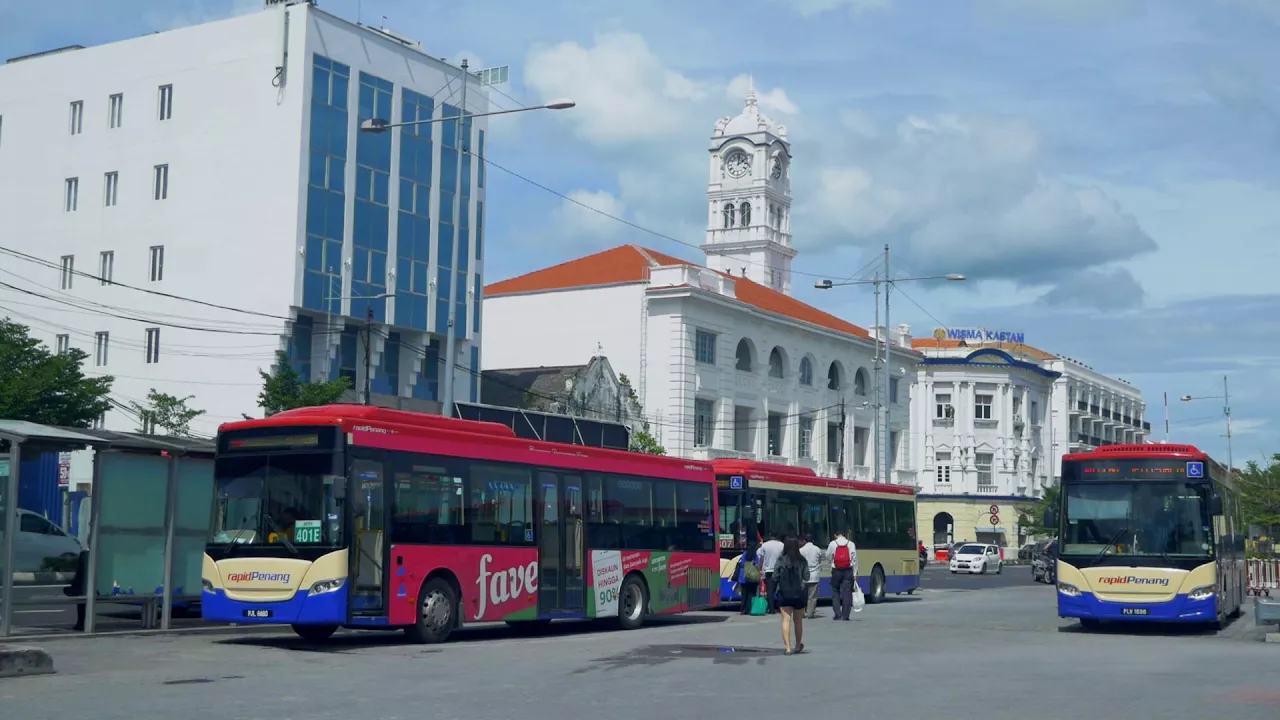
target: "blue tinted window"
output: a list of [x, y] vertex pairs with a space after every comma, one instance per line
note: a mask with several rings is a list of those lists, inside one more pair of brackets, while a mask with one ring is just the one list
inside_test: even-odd
[[331, 238], [342, 238], [344, 234], [344, 208], [341, 196], [326, 192], [325, 213], [325, 236]]
[[399, 207], [401, 211], [411, 213], [415, 211], [415, 202], [414, 187], [412, 182], [403, 178], [400, 180], [399, 197]]
[[385, 251], [389, 236], [389, 213], [385, 207], [377, 207], [372, 208], [370, 245]]
[[314, 151], [310, 153], [309, 162], [309, 184], [313, 186], [326, 187], [326, 155]]
[[439, 193], [439, 219], [442, 225], [451, 225], [455, 216], [455, 208], [456, 198], [453, 192], [442, 189]]
[[456, 174], [458, 168], [457, 164], [458, 158], [458, 154], [456, 150], [448, 147], [443, 147], [441, 151], [440, 166], [440, 186], [443, 191], [455, 192], [457, 187], [458, 181]]
[[473, 294], [473, 332], [480, 333], [480, 313], [482, 301], [480, 276], [476, 274], [473, 278], [474, 283]]
[[328, 70], [321, 68], [317, 62], [313, 77], [313, 103], [317, 104], [326, 105], [330, 103], [330, 80], [331, 76]]
[[432, 149], [430, 142], [419, 142], [415, 160], [416, 180], [426, 184], [430, 184], [433, 164]]
[[324, 238], [313, 235], [308, 235], [306, 239], [305, 260], [305, 269], [315, 271], [324, 271]]
[[424, 217], [416, 217], [414, 221], [414, 232], [413, 255], [416, 259], [423, 260], [427, 260], [430, 256], [430, 250], [431, 232], [430, 221]]
[[327, 130], [329, 141], [329, 154], [345, 158], [347, 153], [347, 113], [331, 108], [325, 108], [322, 117], [328, 125]]
[[386, 278], [386, 271], [387, 253], [375, 250], [371, 254], [370, 282], [380, 288], [385, 288]]
[[460, 228], [458, 247], [458, 258], [457, 269], [464, 272], [469, 268], [470, 248], [468, 229], [464, 226]]
[[471, 378], [470, 383], [470, 388], [471, 402], [475, 403], [479, 401], [478, 394], [480, 373], [479, 360], [479, 348], [473, 345], [471, 348], [470, 374]]
[[415, 213], [424, 217], [429, 217], [430, 195], [430, 186], [425, 184], [415, 184], [414, 188], [416, 193], [415, 206]]
[[[358, 249], [353, 254], [353, 277], [363, 279], [368, 278], [369, 266], [369, 252], [364, 249]], [[354, 292], [354, 282], [353, 284], [353, 296], [357, 296], [363, 293]]]
[[321, 235], [325, 235], [325, 213], [327, 192], [317, 187], [308, 187], [307, 199], [306, 233]]
[[476, 220], [475, 245], [475, 255], [478, 261], [483, 260], [483, 239], [484, 217], [484, 201], [477, 201]]
[[[441, 129], [441, 145], [448, 148], [455, 148], [458, 132], [457, 121], [443, 120], [437, 123]], [[441, 116], [444, 118], [454, 118], [458, 117], [458, 109], [448, 104], [443, 104]]]
[[381, 205], [387, 205], [389, 202], [389, 174], [384, 172], [373, 171], [373, 201]]
[[485, 188], [485, 177], [486, 171], [484, 159], [485, 157], [485, 131], [481, 129], [478, 133], [477, 151], [476, 155], [478, 188]]
[[451, 267], [453, 259], [453, 225], [444, 223], [440, 223], [438, 226], [437, 246], [436, 253], [438, 260], [437, 264], [443, 267]]
[[372, 192], [372, 169], [362, 166], [357, 166], [356, 195], [357, 199], [370, 199]]
[[469, 197], [471, 193], [471, 178], [472, 156], [466, 153], [463, 157], [462, 177], [461, 184], [463, 195]]
[[343, 110], [347, 110], [348, 91], [348, 85], [349, 79], [345, 76], [340, 76], [335, 74], [332, 81], [332, 105]]
[[328, 151], [331, 143], [329, 137], [327, 120], [322, 108], [314, 109], [311, 117], [310, 128], [309, 149], [323, 153]]
[[359, 97], [358, 116], [360, 120], [373, 118], [374, 90], [371, 86], [367, 85], [362, 82], [359, 89]]

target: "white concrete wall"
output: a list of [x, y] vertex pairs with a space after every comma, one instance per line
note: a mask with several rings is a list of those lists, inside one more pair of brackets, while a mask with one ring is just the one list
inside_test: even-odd
[[[114, 251], [113, 280], [140, 287], [285, 317], [292, 299], [302, 178], [300, 149], [305, 85], [300, 71], [283, 90], [271, 85], [281, 59], [283, 26], [279, 13], [262, 13], [0, 66], [0, 116], [4, 116], [0, 152], [0, 217], [4, 217], [3, 245], [58, 264], [61, 255], [74, 255], [76, 270], [98, 274], [100, 252]], [[17, 321], [31, 324], [37, 337], [53, 346], [58, 333], [70, 334], [72, 346], [90, 353], [87, 372], [114, 375], [113, 397], [123, 403], [144, 400], [150, 388], [180, 396], [195, 395], [192, 406], [208, 411], [192, 428], [211, 433], [218, 423], [254, 411], [259, 385], [256, 369], [269, 365], [284, 321], [235, 313], [75, 277], [70, 290], [60, 291], [58, 270], [3, 256], [4, 281], [58, 299], [49, 301], [4, 289], [0, 295]], [[221, 334], [161, 326], [160, 363], [144, 363], [144, 328], [158, 326], [155, 320], [227, 331]], [[168, 199], [153, 200], [153, 166], [169, 164]], [[163, 281], [149, 282], [149, 247], [165, 246]], [[93, 366], [95, 332], [110, 332], [108, 363], [102, 368]], [[173, 85], [172, 119], [158, 121], [158, 86]], [[108, 130], [109, 95], [124, 93], [122, 127]], [[104, 208], [104, 173], [119, 172], [117, 206]], [[79, 177], [78, 209], [64, 213], [64, 180]], [[84, 101], [82, 133], [69, 135], [69, 105]], [[134, 421], [115, 411], [107, 419], [108, 428], [135, 429]], [[294, 26], [292, 46], [301, 50], [302, 25]], [[147, 322], [110, 317], [97, 311], [119, 315], [138, 314]]]
[[483, 369], [494, 369], [585, 364], [592, 357], [603, 352], [617, 373], [627, 375], [639, 393], [638, 381], [640, 361], [642, 300], [645, 285], [638, 283], [624, 285], [483, 298], [482, 328], [487, 339], [483, 360]]

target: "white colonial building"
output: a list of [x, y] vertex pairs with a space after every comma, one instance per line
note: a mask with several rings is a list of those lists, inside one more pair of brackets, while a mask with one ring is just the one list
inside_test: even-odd
[[[9, 314], [52, 348], [87, 351], [86, 372], [113, 375], [116, 406], [102, 421], [110, 429], [135, 430], [139, 421], [128, 414], [129, 402], [144, 401], [151, 388], [180, 397], [195, 395], [190, 406], [206, 411], [192, 429], [210, 435], [220, 422], [258, 413], [259, 369], [271, 367], [276, 350], [285, 350], [296, 369], [312, 380], [346, 377], [359, 392], [368, 384], [375, 403], [425, 409], [437, 407], [451, 295], [458, 311], [455, 398], [470, 401], [478, 396], [480, 330], [478, 312], [483, 263], [484, 169], [458, 147], [484, 153], [486, 122], [478, 118], [465, 134], [451, 121], [380, 133], [360, 132], [366, 118], [399, 121], [457, 117], [462, 71], [428, 54], [422, 46], [381, 28], [362, 27], [303, 2], [95, 47], [68, 47], [0, 64], [0, 247], [0, 267], [12, 289], [0, 290]], [[487, 93], [478, 77], [469, 77], [468, 111], [487, 111]], [[453, 251], [455, 193], [462, 196], [458, 253]], [[461, 161], [464, 181], [459, 189], [455, 173]]]
[[914, 444], [921, 482], [917, 517], [923, 535], [940, 544], [971, 539], [1015, 548], [1027, 539], [1017, 524], [1018, 510], [1025, 510], [1050, 487], [1057, 483], [1062, 455], [1112, 443], [1144, 443], [1149, 426], [1142, 419], [1145, 408], [1140, 391], [1128, 383], [1105, 376], [1077, 362], [1018, 342], [973, 342], [951, 339], [940, 329], [932, 339], [916, 339], [912, 345], [925, 355], [918, 367], [911, 402], [912, 431], [920, 440]]
[[[485, 287], [483, 311], [486, 335], [485, 368], [573, 365], [603, 349], [618, 372], [629, 377], [639, 393], [652, 432], [672, 455], [693, 458], [739, 457], [814, 467], [823, 475], [871, 479], [876, 461], [872, 431], [876, 405], [875, 341], [866, 330], [791, 298], [790, 178], [790, 154], [785, 130], [761, 113], [752, 93], [740, 115], [718, 121], [710, 146], [706, 267], [634, 245], [621, 246]], [[893, 482], [914, 481], [907, 424], [907, 386], [919, 359], [903, 329], [895, 339], [888, 396], [892, 406], [888, 464]]]

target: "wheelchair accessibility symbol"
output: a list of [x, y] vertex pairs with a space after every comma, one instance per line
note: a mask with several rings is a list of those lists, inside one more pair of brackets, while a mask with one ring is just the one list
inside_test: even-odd
[[743, 487], [743, 478], [740, 476], [732, 476], [730, 479], [730, 489], [741, 490]]
[[1189, 461], [1186, 465], [1186, 476], [1190, 478], [1204, 478], [1204, 466], [1202, 461]]

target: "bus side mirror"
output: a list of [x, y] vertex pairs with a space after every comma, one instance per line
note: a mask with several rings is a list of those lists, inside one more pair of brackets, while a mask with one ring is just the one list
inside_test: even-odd
[[1046, 508], [1044, 511], [1042, 520], [1045, 527], [1056, 527], [1058, 524], [1058, 513], [1056, 508]]
[[1219, 516], [1223, 515], [1223, 502], [1221, 496], [1214, 494], [1216, 495], [1211, 496], [1209, 502], [1209, 510], [1211, 516]]

